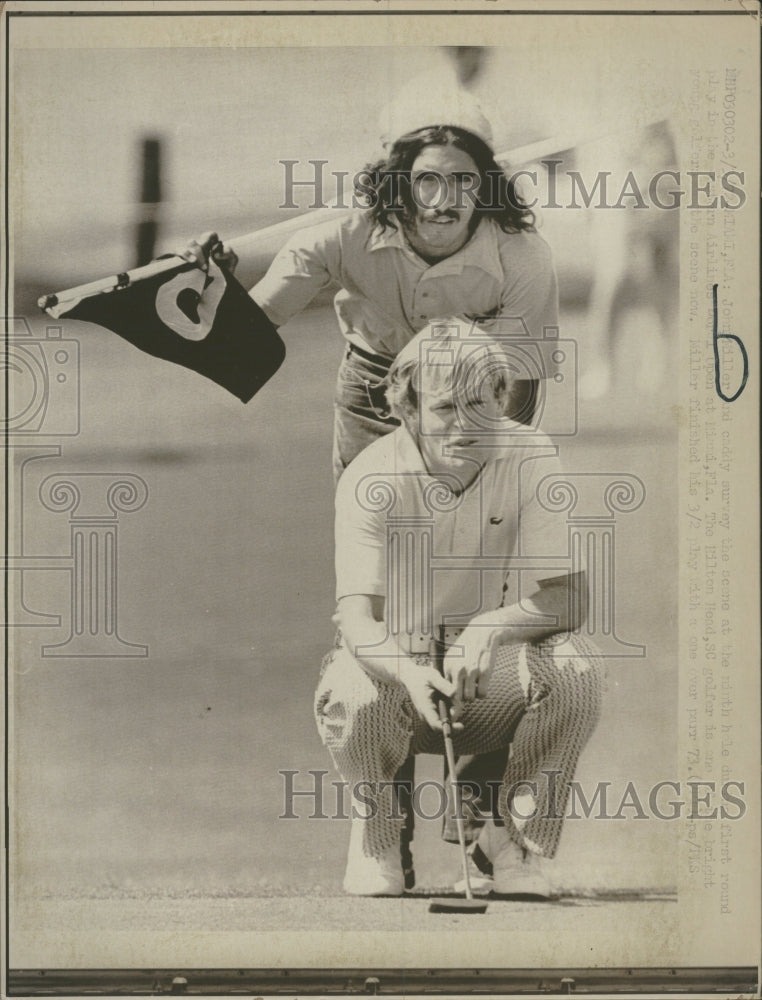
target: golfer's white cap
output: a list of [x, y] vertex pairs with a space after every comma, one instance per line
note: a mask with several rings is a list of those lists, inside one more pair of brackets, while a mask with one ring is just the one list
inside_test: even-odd
[[404, 91], [383, 110], [379, 124], [383, 146], [389, 146], [402, 136], [426, 127], [439, 125], [456, 127], [472, 133], [492, 147], [493, 137], [490, 122], [477, 101], [472, 95], [461, 89], [422, 88], [418, 86]]

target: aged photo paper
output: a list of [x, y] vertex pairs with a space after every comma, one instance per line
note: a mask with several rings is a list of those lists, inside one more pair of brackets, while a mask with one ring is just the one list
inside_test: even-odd
[[[8, 3], [3, 12], [5, 84], [5, 532], [7, 761], [6, 980], [22, 995], [48, 970], [337, 969], [597, 969], [706, 969], [692, 984], [757, 983], [760, 955], [759, 422], [759, 5], [753, 0], [661, 4], [465, 3], [252, 3]], [[415, 888], [395, 899], [346, 894], [342, 887], [358, 788], [341, 778], [317, 731], [312, 707], [322, 659], [335, 643], [333, 424], [335, 386], [358, 293], [346, 270], [406, 249], [361, 249], [325, 280], [315, 279], [297, 246], [314, 227], [362, 213], [363, 169], [384, 159], [385, 111], [400, 93], [415, 112], [455, 90], [484, 111], [494, 156], [529, 209], [558, 303], [557, 319], [518, 343], [524, 378], [538, 393], [531, 418], [563, 472], [542, 478], [531, 501], [562, 527], [563, 544], [545, 558], [556, 574], [587, 567], [588, 607], [581, 634], [596, 646], [605, 681], [599, 718], [578, 759], [545, 901], [488, 898], [485, 914], [430, 913], [428, 904], [462, 878], [460, 847], [441, 838], [446, 795], [441, 754], [416, 758], [413, 795]], [[286, 349], [283, 363], [245, 405], [212, 374], [150, 355], [143, 314], [129, 336], [68, 315], [61, 293], [175, 253], [210, 231], [237, 254], [235, 280], [248, 290], [259, 283], [288, 238], [294, 275], [272, 318]], [[217, 321], [208, 303], [220, 271], [208, 266], [182, 295], [157, 293], [155, 311], [188, 342]], [[485, 250], [471, 270], [520, 294], [540, 279], [527, 257], [505, 267]], [[445, 262], [440, 291], [456, 316], [464, 265]], [[377, 292], [379, 323], [405, 307], [402, 293]], [[417, 295], [408, 337], [438, 316]], [[481, 541], [467, 566], [479, 576], [495, 570]], [[451, 569], [434, 536], [430, 572]], [[513, 568], [509, 587], [526, 587], [527, 557]], [[126, 302], [134, 288], [98, 293], [98, 302]], [[222, 357], [234, 384], [249, 369]]]

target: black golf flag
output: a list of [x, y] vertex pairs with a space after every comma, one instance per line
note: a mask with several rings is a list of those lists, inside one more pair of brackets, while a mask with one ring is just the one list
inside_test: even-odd
[[[143, 278], [101, 294], [89, 295], [69, 303], [50, 295], [39, 304], [53, 317], [89, 321], [112, 331], [147, 353], [193, 370], [223, 387], [246, 403], [277, 371], [285, 356], [285, 346], [272, 323], [239, 283], [210, 257], [206, 269], [178, 260], [178, 266], [155, 276]], [[131, 276], [124, 274], [118, 283], [125, 284]]]

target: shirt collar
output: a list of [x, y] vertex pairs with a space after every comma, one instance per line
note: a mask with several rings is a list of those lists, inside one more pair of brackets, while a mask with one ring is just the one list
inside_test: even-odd
[[[477, 267], [499, 280], [503, 280], [504, 274], [500, 258], [497, 236], [497, 225], [490, 219], [482, 219], [473, 235], [466, 245], [454, 254], [431, 266], [439, 275], [461, 273], [466, 266]], [[395, 248], [425, 265], [421, 258], [409, 247], [400, 229], [393, 225], [382, 230], [375, 226], [368, 237], [367, 248], [371, 252], [384, 248]]]

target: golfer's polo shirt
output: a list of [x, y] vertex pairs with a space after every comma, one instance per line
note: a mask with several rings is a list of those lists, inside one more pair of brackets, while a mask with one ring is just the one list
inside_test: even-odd
[[[414, 440], [403, 426], [367, 447], [344, 471], [336, 491], [335, 555], [337, 599], [354, 594], [385, 596], [385, 619], [406, 649], [407, 637], [418, 632], [431, 634], [440, 624], [464, 624], [473, 616], [535, 593], [539, 580], [566, 575], [570, 570], [565, 516], [547, 509], [538, 497], [538, 487], [544, 477], [561, 471], [556, 448], [544, 434], [536, 432], [505, 436], [505, 447], [486, 450], [487, 460], [476, 480], [458, 496], [427, 473]], [[509, 573], [512, 578], [509, 597], [503, 590]], [[520, 426], [506, 419], [504, 428], [509, 432]], [[522, 570], [514, 565], [520, 556]]]
[[310, 303], [319, 291], [336, 282], [342, 287], [333, 300], [342, 334], [350, 342], [374, 354], [393, 357], [432, 319], [456, 316], [475, 317], [501, 317], [501, 330], [507, 334], [542, 338], [544, 327], [557, 327], [557, 284], [549, 247], [536, 232], [505, 233], [490, 219], [481, 220], [469, 242], [455, 254], [430, 266], [410, 248], [397, 228], [377, 229], [364, 211], [357, 211], [300, 231], [279, 251], [265, 277], [252, 289], [252, 296], [276, 326], [281, 326]]

